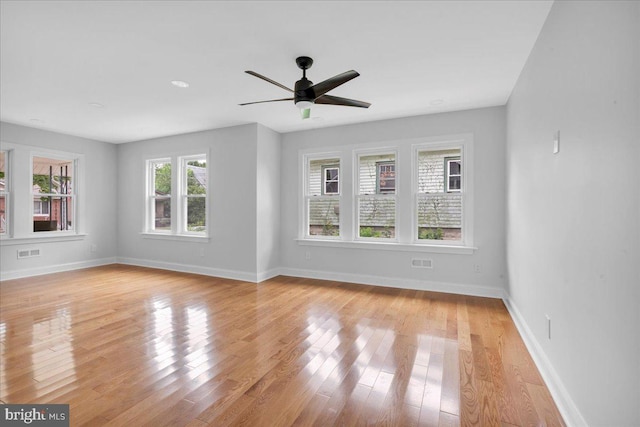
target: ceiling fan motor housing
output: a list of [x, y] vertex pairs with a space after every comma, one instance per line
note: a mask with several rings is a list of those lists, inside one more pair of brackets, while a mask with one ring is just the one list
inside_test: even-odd
[[295, 83], [294, 92], [294, 103], [305, 101], [313, 103], [315, 99], [315, 95], [313, 89], [311, 89], [313, 82], [309, 80], [305, 77]]

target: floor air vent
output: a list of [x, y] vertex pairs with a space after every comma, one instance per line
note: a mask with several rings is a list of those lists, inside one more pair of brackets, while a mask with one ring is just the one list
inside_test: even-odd
[[429, 268], [429, 269], [433, 268], [432, 260], [430, 259], [417, 259], [415, 258], [411, 260], [411, 266], [414, 268]]
[[23, 250], [19, 250], [17, 251], [17, 255], [18, 259], [40, 256], [40, 249], [25, 249]]

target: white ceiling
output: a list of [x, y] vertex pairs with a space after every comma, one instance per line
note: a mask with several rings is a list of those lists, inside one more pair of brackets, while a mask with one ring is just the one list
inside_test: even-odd
[[[239, 1], [1, 1], [0, 120], [115, 143], [119, 143], [254, 122], [285, 132], [398, 117], [505, 104], [541, 29], [553, 1], [427, 1], [394, 2]], [[323, 105], [313, 106], [311, 118], [303, 121], [292, 101], [244, 106], [238, 103], [288, 97], [291, 93], [243, 72], [250, 69], [292, 88], [301, 75], [294, 59], [302, 54], [314, 58], [314, 64], [306, 76], [315, 83], [353, 68], [362, 75], [328, 93], [373, 103], [369, 109]], [[171, 80], [182, 80], [191, 84], [186, 90], [172, 86]]]

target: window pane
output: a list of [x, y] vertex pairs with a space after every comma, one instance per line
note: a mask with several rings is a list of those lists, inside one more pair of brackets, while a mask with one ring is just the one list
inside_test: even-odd
[[380, 193], [391, 193], [395, 192], [395, 184], [396, 180], [395, 173], [395, 164], [379, 164], [378, 179], [378, 188]]
[[0, 192], [4, 191], [6, 190], [5, 186], [6, 160], [6, 154], [4, 151], [0, 151]]
[[187, 231], [194, 232], [206, 232], [206, 197], [187, 197]]
[[336, 197], [324, 197], [320, 198], [314, 198], [310, 199], [308, 208], [309, 212], [309, 235], [332, 236], [339, 236], [339, 199]]
[[202, 159], [187, 161], [186, 171], [187, 175], [187, 195], [206, 194], [207, 182], [207, 168], [206, 159]]
[[162, 230], [171, 231], [171, 199], [165, 198], [155, 198], [154, 201], [154, 230]]
[[35, 232], [48, 231], [64, 231], [73, 230], [74, 223], [73, 218], [73, 197], [39, 197], [34, 199], [34, 213], [33, 220]]
[[387, 193], [395, 193], [395, 154], [383, 154], [381, 155], [372, 155], [359, 157], [359, 183], [358, 194], [364, 195], [375, 194], [380, 192]]
[[459, 193], [442, 193], [419, 196], [418, 201], [418, 239], [443, 240], [461, 240], [462, 208], [462, 195]]
[[338, 192], [338, 182], [327, 182], [325, 185], [325, 194], [337, 194]]
[[322, 174], [332, 173], [327, 169], [330, 168], [335, 171], [337, 177], [340, 161], [338, 158], [329, 158], [327, 159], [322, 159], [310, 160], [308, 165], [307, 194], [311, 196], [319, 196], [328, 193], [323, 193], [323, 186], [326, 181], [326, 176]]
[[154, 174], [154, 185], [155, 195], [171, 195], [171, 162], [153, 162]]
[[6, 215], [6, 199], [5, 195], [0, 195], [0, 234], [4, 234], [7, 232]]
[[395, 221], [396, 203], [394, 198], [368, 197], [360, 197], [358, 209], [359, 213], [359, 237], [395, 238]]
[[449, 174], [452, 175], [460, 175], [461, 171], [461, 164], [460, 160], [451, 160], [453, 161], [449, 161]]
[[459, 176], [450, 176], [449, 179], [449, 190], [460, 190], [461, 188], [461, 177]]
[[445, 166], [447, 158], [458, 157], [462, 154], [460, 149], [448, 149], [446, 150], [426, 150], [418, 152], [418, 193], [443, 193], [446, 191], [445, 187], [446, 177]]
[[33, 194], [72, 194], [73, 174], [73, 161], [69, 160], [62, 160], [39, 157], [33, 157]]

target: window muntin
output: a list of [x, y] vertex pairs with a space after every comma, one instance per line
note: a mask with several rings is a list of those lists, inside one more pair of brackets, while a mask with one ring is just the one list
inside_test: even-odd
[[5, 236], [8, 232], [8, 219], [9, 205], [8, 207], [9, 199], [9, 177], [8, 162], [9, 152], [2, 150], [0, 153], [0, 235]]
[[363, 154], [357, 155], [357, 162], [358, 180], [356, 196], [358, 239], [396, 239], [396, 216], [397, 200], [396, 177], [396, 152], [382, 152], [384, 153]]
[[463, 207], [462, 164], [462, 148], [458, 146], [449, 148], [417, 149], [417, 187], [416, 202], [417, 216], [417, 240], [422, 241], [462, 241]]
[[206, 154], [199, 154], [190, 156], [178, 156], [151, 160], [147, 161], [148, 180], [147, 193], [147, 211], [146, 232], [175, 235], [187, 235], [206, 236], [208, 232], [207, 228], [208, 220], [208, 163]]
[[[33, 225], [33, 232], [69, 231], [74, 230], [75, 222], [75, 160], [68, 158], [59, 158], [32, 156], [32, 169]], [[37, 207], [39, 212], [34, 211]]]
[[305, 184], [304, 207], [305, 237], [338, 238], [340, 235], [340, 159], [330, 156], [325, 158], [305, 158]]

